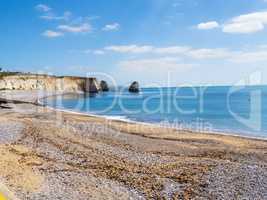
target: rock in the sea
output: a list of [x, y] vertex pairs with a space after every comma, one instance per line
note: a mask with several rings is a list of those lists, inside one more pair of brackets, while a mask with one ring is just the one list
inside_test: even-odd
[[136, 81], [135, 81], [130, 85], [129, 90], [129, 92], [136, 93], [138, 93], [140, 91], [139, 87], [139, 83]]
[[103, 92], [105, 92], [109, 91], [109, 87], [106, 81], [102, 80], [100, 83], [100, 87]]

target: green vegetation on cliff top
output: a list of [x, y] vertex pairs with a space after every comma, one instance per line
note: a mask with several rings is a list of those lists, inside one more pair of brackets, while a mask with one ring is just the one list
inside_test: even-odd
[[20, 74], [20, 72], [7, 72], [3, 71], [2, 73], [0, 70], [0, 79], [5, 78], [3, 77], [10, 76]]

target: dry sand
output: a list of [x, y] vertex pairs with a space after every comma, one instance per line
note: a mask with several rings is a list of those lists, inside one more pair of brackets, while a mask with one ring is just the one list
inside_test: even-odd
[[61, 112], [27, 103], [5, 105], [11, 109], [0, 109], [0, 179], [18, 199], [42, 200], [49, 199], [167, 199], [267, 199], [267, 141], [232, 136], [197, 133], [167, 129], [138, 124], [129, 123], [82, 115]]

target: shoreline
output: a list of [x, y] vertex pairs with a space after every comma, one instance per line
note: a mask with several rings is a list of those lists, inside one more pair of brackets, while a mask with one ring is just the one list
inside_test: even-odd
[[[197, 134], [199, 134], [225, 136], [230, 136], [240, 138], [256, 140], [263, 141], [267, 141], [267, 137], [261, 136], [250, 136], [249, 134], [243, 135], [237, 133], [229, 132], [212, 131], [212, 132], [199, 131], [188, 129], [182, 129], [170, 127], [165, 127], [158, 124], [157, 124], [146, 122], [135, 121], [130, 119], [120, 119], [118, 116], [118, 119], [114, 119], [112, 116], [102, 115], [97, 115], [92, 113], [88, 113], [71, 110], [58, 108], [51, 107], [47, 105], [46, 105], [40, 100], [47, 98], [59, 96], [69, 94], [81, 94], [85, 93], [81, 91], [73, 92], [52, 92], [47, 94], [47, 93], [41, 91], [34, 91], [40, 94], [41, 92], [42, 96], [40, 97], [34, 97], [33, 96], [31, 100], [22, 100], [2, 98], [0, 95], [0, 100], [5, 100], [9, 103], [20, 103], [33, 104], [33, 105], [45, 107], [53, 110], [82, 116], [94, 117], [96, 118], [114, 121], [115, 122], [119, 122], [127, 124], [127, 123], [131, 124], [149, 126], [153, 128], [156, 128], [171, 129], [175, 131], [183, 132], [187, 132]], [[25, 91], [28, 92], [30, 91]]]
[[[199, 131], [191, 129], [182, 129], [170, 127], [165, 127], [160, 125], [160, 124], [145, 122], [137, 121], [125, 118], [126, 119], [121, 119], [119, 115], [118, 119], [113, 118], [117, 116], [100, 115], [89, 113], [82, 112], [71, 110], [59, 108], [56, 108], [46, 105], [39, 100], [41, 100], [46, 98], [58, 96], [68, 94], [82, 94], [78, 92], [72, 92], [74, 93], [67, 92], [69, 93], [53, 94], [55, 95], [44, 96], [41, 98], [37, 100], [38, 105], [57, 111], [68, 113], [85, 116], [100, 118], [102, 119], [114, 121], [125, 123], [127, 124], [128, 123], [132, 124], [150, 126], [156, 128], [171, 129], [182, 132], [188, 132], [198, 134], [215, 135], [239, 137], [240, 138], [257, 140], [262, 141], [267, 141], [267, 137], [261, 136], [252, 136], [248, 133], [244, 135], [236, 133], [231, 132], [219, 131], [206, 132], [204, 131]], [[120, 116], [123, 117], [125, 116]]]
[[147, 122], [133, 121], [135, 120], [125, 119], [115, 119], [112, 117], [92, 114], [69, 110], [65, 109], [55, 108], [45, 105], [40, 105], [55, 111], [57, 111], [71, 114], [88, 117], [92, 117], [106, 120], [123, 123], [127, 124], [140, 125], [149, 126], [153, 128], [158, 128], [169, 129], [180, 132], [189, 132], [195, 134], [199, 134], [224, 136], [228, 136], [240, 138], [245, 139], [250, 139], [260, 141], [267, 141], [267, 138], [261, 137], [257, 137], [242, 135], [235, 134], [230, 132], [215, 132], [204, 132], [196, 131], [188, 129], [181, 129], [168, 127], [164, 127], [159, 125]]

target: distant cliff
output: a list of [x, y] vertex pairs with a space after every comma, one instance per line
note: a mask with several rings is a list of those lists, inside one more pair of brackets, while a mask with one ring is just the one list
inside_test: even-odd
[[75, 77], [67, 76], [60, 77], [54, 76], [43, 75], [23, 74], [12, 75], [0, 76], [0, 90], [40, 90], [55, 91], [72, 92], [76, 92], [80, 91], [85, 92], [96, 92], [101, 91], [100, 85], [96, 78]]

